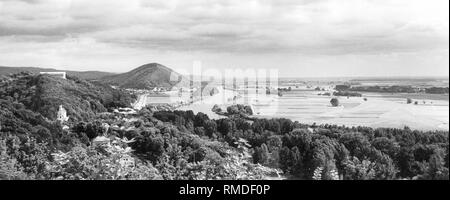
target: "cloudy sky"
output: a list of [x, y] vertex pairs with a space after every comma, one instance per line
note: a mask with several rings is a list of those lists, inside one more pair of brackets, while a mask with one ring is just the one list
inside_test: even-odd
[[146, 63], [157, 62], [176, 69], [191, 69], [193, 61], [201, 61], [204, 68], [278, 68], [281, 76], [319, 77], [324, 76], [423, 76], [449, 75], [449, 0], [238, 0], [18, 0], [0, 0], [0, 66], [33, 66], [75, 70], [95, 70], [124, 72]]

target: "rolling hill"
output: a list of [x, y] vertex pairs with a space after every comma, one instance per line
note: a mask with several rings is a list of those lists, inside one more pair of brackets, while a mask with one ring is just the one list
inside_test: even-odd
[[36, 75], [43, 71], [48, 72], [65, 71], [69, 77], [71, 76], [86, 80], [94, 80], [105, 84], [117, 86], [122, 88], [139, 89], [152, 89], [156, 87], [170, 89], [175, 86], [189, 86], [189, 79], [163, 65], [156, 63], [150, 63], [139, 67], [128, 72], [119, 74], [97, 71], [73, 71], [61, 70], [50, 68], [26, 67], [6, 67], [0, 66], [0, 78], [3, 77], [22, 72], [29, 72]]
[[24, 72], [10, 76], [6, 81], [0, 82], [0, 99], [5, 99], [17, 103], [23, 104], [25, 108], [41, 114], [45, 117], [52, 120], [56, 119], [56, 114], [60, 105], [61, 105], [67, 110], [67, 114], [70, 115], [72, 120], [88, 121], [94, 117], [96, 113], [106, 112], [109, 109], [120, 107], [129, 107], [135, 99], [134, 96], [122, 90], [113, 88], [108, 85], [94, 81], [88, 81], [74, 77], [69, 77], [65, 79], [44, 75], [39, 75]]
[[186, 86], [189, 84], [189, 80], [185, 77], [169, 68], [160, 64], [156, 63], [151, 63], [139, 67], [131, 71], [125, 73], [102, 77], [100, 81], [108, 84], [118, 86], [122, 88], [145, 89], [151, 89], [155, 87], [160, 87], [164, 88], [169, 89], [175, 86]]

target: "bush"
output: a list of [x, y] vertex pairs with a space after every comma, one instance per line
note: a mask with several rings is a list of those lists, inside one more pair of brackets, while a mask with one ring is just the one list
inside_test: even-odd
[[[70, 151], [66, 153], [60, 152], [52, 154], [54, 159], [54, 161], [49, 164], [48, 168], [51, 174], [52, 174], [51, 179], [89, 180], [96, 179], [112, 179], [116, 180], [125, 179], [162, 179], [158, 171], [150, 165], [146, 165], [131, 155], [131, 148], [127, 146], [125, 142], [117, 138], [110, 139], [97, 137], [101, 139], [94, 140], [94, 145], [85, 149], [81, 146], [75, 147]], [[96, 143], [95, 141], [100, 141]]]
[[243, 116], [253, 115], [253, 111], [251, 107], [247, 105], [235, 104], [237, 105], [232, 105], [228, 107], [227, 108], [227, 114], [230, 115], [245, 115]]
[[413, 101], [411, 98], [407, 98], [407, 104], [411, 104]]
[[340, 105], [339, 102], [340, 101], [336, 98], [332, 98], [330, 101], [331, 105], [334, 107], [336, 107]]

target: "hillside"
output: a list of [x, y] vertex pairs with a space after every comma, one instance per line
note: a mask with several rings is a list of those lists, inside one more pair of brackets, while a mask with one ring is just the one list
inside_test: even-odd
[[101, 77], [113, 75], [113, 73], [104, 72], [96, 71], [73, 71], [61, 70], [50, 68], [27, 67], [8, 67], [0, 66], [0, 77], [18, 73], [23, 72], [30, 72], [34, 74], [38, 74], [41, 72], [49, 72], [64, 71], [68, 74], [66, 75], [75, 76], [82, 79], [89, 80], [96, 80], [101, 78]]
[[114, 89], [107, 85], [97, 82], [83, 80], [69, 75], [67, 79], [63, 79], [46, 75], [35, 75], [23, 72], [10, 76], [8, 80], [0, 82], [0, 98], [5, 99], [9, 99], [14, 102], [22, 103], [26, 108], [39, 113], [51, 120], [56, 119], [56, 114], [60, 104], [67, 110], [67, 114], [74, 120], [80, 120], [85, 121], [91, 119], [96, 113], [108, 111], [108, 108], [129, 106], [134, 99], [130, 94]]
[[[303, 180], [352, 180], [435, 179], [448, 180], [449, 152], [448, 131], [418, 131], [407, 128], [401, 129], [359, 127], [349, 127], [325, 124], [319, 125], [308, 125], [286, 119], [247, 119], [239, 114], [247, 109], [241, 105], [232, 105], [225, 110], [230, 114], [227, 118], [211, 119], [205, 114], [200, 112], [196, 114], [192, 111], [171, 111], [153, 112], [147, 107], [132, 115], [125, 115], [113, 112], [97, 114], [117, 105], [126, 103], [132, 97], [107, 85], [92, 81], [87, 81], [69, 76], [65, 79], [44, 75], [33, 75], [25, 72], [7, 77], [0, 81], [0, 180], [25, 179], [75, 180], [136, 179], [197, 180], [212, 180], [216, 179], [233, 180], [245, 180], [288, 177]], [[71, 120], [63, 126], [55, 120], [56, 108], [62, 104]]]
[[169, 68], [160, 64], [156, 63], [151, 63], [139, 67], [129, 72], [120, 74], [103, 77], [101, 81], [108, 84], [118, 86], [122, 88], [145, 89], [151, 89], [155, 87], [161, 87], [169, 89], [177, 85], [180, 86], [187, 86], [189, 83], [188, 79]]

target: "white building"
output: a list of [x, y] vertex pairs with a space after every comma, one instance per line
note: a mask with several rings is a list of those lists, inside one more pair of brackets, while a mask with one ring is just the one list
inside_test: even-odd
[[59, 108], [57, 115], [57, 120], [61, 122], [62, 123], [68, 121], [69, 117], [67, 115], [67, 111], [62, 107], [64, 106], [60, 105]]

